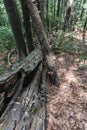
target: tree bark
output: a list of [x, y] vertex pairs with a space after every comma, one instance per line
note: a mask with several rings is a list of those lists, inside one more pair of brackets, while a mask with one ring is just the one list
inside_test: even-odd
[[48, 0], [39, 0], [40, 4], [40, 13], [41, 19], [44, 25], [45, 25], [46, 15], [46, 1]]
[[[84, 9], [82, 5], [82, 8], [80, 17], [81, 21], [84, 13]], [[83, 0], [83, 6], [85, 4], [86, 0]]]
[[47, 2], [46, 5], [46, 23], [48, 31], [49, 31], [49, 19], [48, 12], [49, 8], [48, 4], [48, 0], [45, 2]]
[[68, 0], [66, 12], [65, 20], [63, 28], [64, 32], [65, 30], [68, 26], [70, 16], [71, 12], [71, 8], [72, 6], [73, 0]]
[[[41, 64], [43, 58], [41, 49], [39, 48], [40, 49], [36, 49], [23, 60], [25, 61], [23, 61], [15, 68], [14, 69], [11, 73], [11, 71], [6, 74], [8, 75], [3, 75], [3, 79], [1, 76], [0, 79], [0, 93], [2, 93], [2, 98], [0, 94], [0, 97], [1, 101], [0, 102], [0, 117], [1, 115], [0, 122], [1, 120], [8, 110], [10, 106], [11, 105], [13, 104], [15, 99], [19, 96], [19, 94], [22, 90], [23, 89], [27, 87], [31, 82], [32, 84], [32, 88], [33, 86], [34, 85], [32, 81], [35, 74], [38, 69], [38, 68]], [[34, 82], [37, 82], [39, 84], [38, 80], [39, 76], [41, 79], [40, 75], [38, 76], [36, 75], [37, 80]], [[10, 101], [10, 105], [7, 107], [8, 104]], [[36, 87], [35, 85], [34, 87]], [[6, 108], [6, 107], [8, 108], [6, 109]], [[6, 110], [5, 112], [5, 108]]]
[[[53, 83], [54, 85], [54, 81], [56, 85], [58, 80], [57, 79], [56, 67], [55, 69], [54, 64], [50, 64], [49, 59], [51, 54], [51, 50], [48, 45], [49, 45], [47, 38], [47, 37], [44, 31], [42, 22], [37, 9], [36, 7], [32, 2], [32, 0], [26, 0], [27, 3], [29, 8], [30, 14], [34, 25], [34, 29], [35, 28], [38, 39], [42, 47], [42, 53], [43, 51], [45, 65], [47, 68], [48, 69], [52, 72], [51, 75], [52, 73], [51, 78], [52, 81], [53, 79]], [[55, 76], [55, 80], [54, 78]]]
[[22, 70], [28, 74], [29, 73], [33, 71], [36, 67], [42, 60], [43, 56], [42, 58], [42, 54], [41, 49], [35, 49], [32, 53], [28, 55], [25, 59], [18, 64], [17, 62], [17, 66], [13, 67], [15, 68], [6, 74], [5, 72], [0, 78], [0, 93], [3, 92], [9, 91], [10, 88], [10, 90], [13, 89], [13, 86], [17, 81], [20, 77], [21, 73], [21, 69]]
[[19, 58], [21, 59], [26, 56], [27, 56], [27, 53], [25, 44], [22, 32], [20, 19], [18, 13], [15, 1], [13, 0], [3, 0], [5, 6], [9, 21], [10, 21], [11, 26], [15, 39], [16, 43], [19, 53]]
[[86, 18], [83, 29], [83, 42], [85, 45], [85, 35], [87, 22], [87, 16]]
[[31, 28], [30, 15], [29, 10], [27, 6], [26, 1], [22, 0], [21, 0], [22, 10], [23, 14], [24, 24], [26, 36], [27, 42], [29, 53], [33, 51], [34, 50], [34, 46], [33, 41]]
[[[18, 98], [11, 103], [9, 105], [6, 113], [4, 114], [2, 119], [1, 122], [4, 123], [5, 127], [5, 130], [18, 130], [25, 129], [34, 130], [32, 129], [34, 128], [38, 130], [40, 130], [41, 127], [43, 129], [45, 126], [45, 117], [46, 119], [45, 112], [45, 87], [46, 89], [45, 77], [46, 71], [42, 73], [42, 67], [43, 67], [41, 63], [39, 67], [38, 67], [36, 72], [31, 83], [29, 84], [28, 85], [24, 92], [20, 94], [22, 95], [18, 95]], [[36, 122], [36, 128], [35, 127], [35, 123], [33, 122]], [[23, 86], [23, 81], [21, 85]], [[42, 92], [42, 96], [41, 94], [40, 92]], [[40, 100], [39, 98], [40, 95]], [[36, 121], [35, 119], [36, 117]]]
[[61, 0], [58, 0], [57, 3], [57, 17], [59, 17], [60, 9], [60, 4]]
[[44, 56], [50, 51], [50, 48], [48, 46], [48, 42], [47, 37], [44, 30], [42, 21], [41, 20], [38, 10], [35, 5], [32, 1], [33, 0], [26, 0], [30, 13], [32, 21], [33, 21], [34, 28], [36, 32], [38, 39], [42, 47], [42, 49]]

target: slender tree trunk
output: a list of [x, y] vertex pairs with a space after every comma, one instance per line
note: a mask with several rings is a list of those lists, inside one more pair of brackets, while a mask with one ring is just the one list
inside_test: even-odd
[[[82, 8], [80, 17], [81, 21], [84, 13], [84, 9], [82, 5]], [[85, 4], [86, 0], [84, 0], [83, 2], [83, 6]]]
[[24, 24], [26, 36], [27, 42], [29, 53], [33, 51], [34, 50], [34, 46], [33, 41], [31, 28], [30, 17], [30, 15], [29, 10], [27, 6], [26, 1], [22, 0], [21, 1], [22, 8], [23, 14]]
[[21, 59], [26, 56], [27, 56], [27, 53], [25, 43], [23, 37], [21, 26], [21, 24], [17, 9], [16, 4], [14, 0], [3, 0], [5, 6], [9, 21], [10, 21], [11, 27], [15, 38], [16, 44], [18, 48], [19, 54], [19, 58]]
[[64, 28], [64, 32], [65, 30], [68, 26], [70, 16], [71, 12], [71, 8], [72, 6], [73, 0], [68, 0], [66, 13], [64, 25], [63, 30]]
[[83, 43], [85, 43], [85, 34], [87, 22], [87, 16], [86, 18], [83, 29]]
[[56, 6], [56, 1], [54, 0], [54, 18], [55, 18]]
[[59, 17], [60, 9], [60, 4], [61, 0], [58, 0], [57, 3], [57, 17]]
[[49, 10], [48, 4], [48, 0], [46, 2], [46, 23], [48, 31], [49, 31], [49, 18], [48, 14]]
[[60, 13], [60, 17], [64, 17], [64, 11], [63, 13], [64, 7], [64, 2], [65, 1], [61, 0], [61, 4], [60, 2], [61, 6]]

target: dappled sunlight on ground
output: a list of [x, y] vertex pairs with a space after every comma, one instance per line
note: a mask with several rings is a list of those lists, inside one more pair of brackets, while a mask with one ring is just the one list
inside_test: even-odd
[[47, 82], [47, 130], [87, 130], [87, 69], [79, 71], [77, 68], [78, 68], [79, 61], [75, 61], [75, 57], [63, 54], [59, 56], [58, 56], [55, 64], [56, 66], [59, 78], [60, 85], [56, 87], [52, 85], [51, 84], [48, 80]]
[[66, 79], [68, 83], [73, 83], [71, 82], [76, 83], [78, 82], [78, 81], [76, 77], [75, 76], [74, 72], [72, 71], [68, 71], [65, 76], [65, 81]]

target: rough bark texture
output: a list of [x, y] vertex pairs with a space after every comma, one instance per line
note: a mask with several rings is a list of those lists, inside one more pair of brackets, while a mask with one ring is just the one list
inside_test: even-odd
[[21, 74], [20, 75], [22, 69], [25, 73], [26, 72], [29, 73], [33, 71], [39, 63], [40, 61], [41, 63], [42, 58], [42, 54], [41, 49], [36, 49], [22, 61], [13, 68], [14, 69], [9, 72], [3, 74], [0, 78], [0, 92], [3, 92], [9, 90], [7, 89], [12, 89], [12, 85], [15, 84], [16, 80], [17, 81]]
[[43, 24], [45, 24], [46, 16], [47, 15], [45, 15], [47, 11], [46, 6], [46, 0], [39, 0], [40, 2], [40, 12], [41, 10], [40, 15], [43, 22]]
[[[35, 74], [43, 58], [42, 53], [40, 49], [35, 49], [30, 55], [25, 58], [27, 59], [25, 59], [20, 63], [16, 66], [12, 72], [8, 72], [7, 75], [4, 75], [3, 73], [3, 79], [1, 76], [0, 81], [0, 93], [2, 92], [2, 95], [0, 94], [0, 116], [1, 116], [0, 120], [3, 119], [4, 115], [6, 114], [9, 109], [10, 106], [11, 105], [13, 104], [15, 100], [19, 95], [23, 88], [27, 87], [32, 81]], [[38, 81], [39, 76], [36, 75], [37, 81]], [[11, 102], [9, 103], [11, 104], [7, 107], [8, 103]], [[33, 83], [32, 86], [34, 85]], [[6, 110], [6, 106], [7, 108]]]
[[26, 35], [26, 38], [27, 42], [26, 40], [28, 48], [29, 52], [29, 53], [33, 51], [34, 49], [34, 45], [32, 35], [31, 26], [30, 19], [30, 15], [29, 10], [27, 6], [26, 1], [22, 0], [21, 1], [22, 9], [24, 22], [25, 31]]
[[83, 42], [85, 45], [85, 35], [87, 22], [87, 16], [84, 24], [83, 33]]
[[21, 24], [17, 9], [15, 1], [11, 0], [7, 1], [9, 0], [3, 0], [6, 10], [8, 16], [11, 26], [13, 32], [16, 42], [17, 47], [19, 52], [19, 55], [21, 59], [25, 56], [27, 56], [27, 53], [25, 43], [23, 37], [21, 26]]
[[[42, 22], [39, 15], [38, 11], [36, 7], [32, 2], [32, 0], [26, 0], [30, 13], [37, 36], [42, 48], [34, 50], [30, 55], [15, 67], [14, 68], [14, 69], [11, 76], [11, 74], [9, 74], [2, 79], [1, 79], [0, 83], [0, 87], [2, 87], [2, 92], [6, 92], [4, 91], [9, 88], [7, 87], [10, 86], [14, 93], [14, 91], [12, 87], [17, 83], [16, 91], [15, 91], [14, 95], [11, 95], [10, 99], [11, 101], [6, 110], [1, 117], [1, 122], [4, 126], [5, 124], [5, 130], [36, 130], [45, 130], [45, 117], [46, 119], [45, 110], [45, 101], [46, 97], [45, 94], [45, 90], [46, 84], [45, 83], [46, 69], [42, 74], [42, 68], [44, 66], [48, 69], [49, 79], [50, 77], [53, 84], [57, 83], [56, 70], [55, 70], [53, 62], [49, 62], [51, 61], [49, 60], [52, 56], [50, 52], [50, 50], [48, 46], [48, 41], [46, 35], [44, 31]], [[9, 96], [8, 92], [5, 96], [8, 98], [8, 94]], [[42, 60], [44, 60], [43, 65], [41, 63]], [[12, 79], [15, 79], [14, 82], [14, 84], [11, 83], [13, 83]], [[6, 85], [6, 89], [4, 89], [3, 90], [5, 84]], [[18, 74], [16, 77], [14, 76], [17, 74]], [[26, 88], [25, 90], [24, 92], [24, 88]], [[43, 52], [43, 56], [42, 54]], [[48, 53], [48, 57], [47, 55]], [[19, 79], [19, 83], [18, 81]]]
[[[30, 83], [26, 89], [25, 89], [21, 95], [19, 95], [17, 99], [8, 106], [8, 110], [7, 111], [4, 115], [1, 121], [3, 125], [1, 126], [6, 130], [22, 130], [20, 129], [27, 130], [25, 129], [32, 130], [43, 130], [41, 129], [45, 130], [45, 116], [46, 118], [45, 113], [45, 95], [46, 93], [45, 88], [46, 90], [45, 77], [46, 72], [45, 68], [42, 72], [42, 64], [41, 64], [36, 72], [32, 81], [31, 84]], [[23, 86], [23, 79], [22, 82], [21, 86]]]
[[46, 103], [45, 105], [46, 101], [46, 71], [47, 71], [44, 67], [43, 71], [41, 84], [40, 91], [40, 96], [41, 96], [40, 100], [41, 104], [40, 102], [40, 107], [38, 108], [36, 112], [32, 123], [31, 130], [46, 130], [46, 108], [45, 110]]
[[50, 48], [48, 46], [48, 41], [46, 35], [44, 31], [42, 22], [37, 8], [36, 9], [36, 5], [31, 1], [33, 0], [26, 0], [30, 13], [32, 21], [33, 21], [34, 28], [36, 32], [38, 39], [42, 47], [43, 54], [45, 55], [49, 52]]
[[65, 20], [63, 28], [64, 32], [65, 30], [68, 26], [70, 16], [71, 12], [71, 11], [73, 0], [68, 0], [66, 12]]

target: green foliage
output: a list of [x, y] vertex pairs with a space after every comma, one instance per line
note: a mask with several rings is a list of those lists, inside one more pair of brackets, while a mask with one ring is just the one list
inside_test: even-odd
[[9, 24], [6, 12], [3, 2], [3, 0], [0, 0], [0, 26], [9, 26]]
[[64, 36], [65, 34], [62, 30], [58, 30], [58, 36], [55, 43], [54, 42], [53, 48], [55, 53], [68, 52], [72, 52], [74, 55], [74, 52], [78, 52], [81, 51], [79, 47], [75, 42], [72, 36], [68, 37], [68, 38]]
[[63, 44], [65, 40], [64, 33], [62, 30], [58, 30], [58, 36], [54, 45], [53, 46], [54, 49], [58, 49], [62, 47], [62, 43]]
[[14, 41], [11, 29], [10, 30], [10, 26], [6, 12], [3, 2], [3, 0], [0, 0], [0, 52], [5, 48], [9, 50], [14, 46]]
[[0, 51], [5, 48], [9, 50], [15, 46], [13, 36], [10, 28], [9, 30], [7, 27], [2, 26], [1, 28], [0, 26]]
[[87, 65], [82, 65], [78, 67], [78, 70], [82, 70], [87, 69]]
[[[57, 12], [58, 4], [57, 6], [58, 2], [57, 4], [58, 1], [52, 0], [48, 0], [48, 14], [50, 27], [52, 28], [56, 26], [58, 26], [58, 29], [62, 29], [65, 19], [65, 14], [67, 7], [67, 2], [69, 1], [65, 0], [60, 2], [59, 12], [59, 16], [57, 18]], [[81, 29], [83, 28], [87, 15], [87, 1], [85, 0], [75, 0], [77, 1], [73, 1], [72, 7], [70, 8], [72, 8], [71, 13], [70, 20], [69, 18], [69, 23], [68, 23], [70, 28], [73, 29], [73, 28], [76, 24], [78, 28]]]
[[80, 61], [87, 60], [87, 58], [86, 54], [82, 53], [82, 54], [78, 56], [78, 57]]
[[54, 47], [58, 47], [63, 43], [65, 39], [64, 36], [64, 32], [62, 30], [58, 30], [58, 36], [54, 45]]

